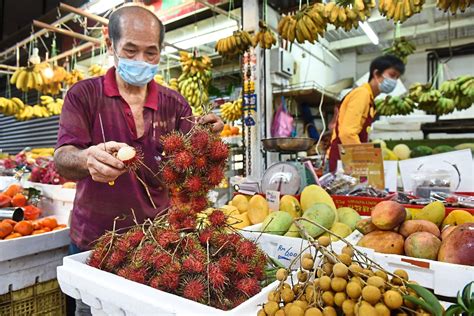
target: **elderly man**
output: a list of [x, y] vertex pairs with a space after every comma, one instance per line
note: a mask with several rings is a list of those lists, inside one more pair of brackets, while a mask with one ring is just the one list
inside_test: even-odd
[[[151, 11], [139, 6], [125, 6], [114, 12], [110, 17], [107, 44], [109, 53], [114, 56], [115, 64], [104, 76], [84, 80], [71, 87], [66, 96], [61, 116], [57, 147], [55, 154], [55, 162], [60, 174], [69, 179], [78, 180], [77, 191], [71, 218], [71, 253], [88, 250], [92, 242], [113, 227], [114, 219], [126, 215], [127, 219], [118, 221], [116, 228], [131, 226], [133, 222], [131, 208], [138, 222], [154, 217], [168, 206], [168, 194], [166, 188], [154, 174], [158, 172], [158, 162], [161, 154], [160, 137], [172, 131], [188, 132], [192, 124], [189, 119], [192, 115], [192, 111], [185, 99], [179, 94], [154, 82], [153, 77], [157, 72], [164, 35], [164, 28], [161, 22]], [[149, 190], [149, 197], [144, 186], [133, 173], [128, 173], [123, 163], [112, 155], [120, 148], [128, 145], [137, 148], [143, 155], [143, 162], [152, 170], [142, 167], [137, 170], [138, 175], [146, 184]], [[206, 115], [198, 121], [202, 124], [211, 124], [213, 131], [218, 132], [224, 127], [222, 122], [216, 115]]]

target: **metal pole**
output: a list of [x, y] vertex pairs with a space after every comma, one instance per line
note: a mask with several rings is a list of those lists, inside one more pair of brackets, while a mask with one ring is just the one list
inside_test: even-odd
[[76, 38], [94, 43], [99, 45], [103, 42], [102, 41], [96, 38], [81, 34], [71, 31], [62, 29], [43, 22], [35, 20], [33, 20], [33, 25], [37, 27], [43, 28], [57, 33]]
[[60, 2], [58, 7], [62, 10], [74, 13], [95, 21], [105, 25], [108, 25], [109, 21], [108, 19], [88, 12], [83, 10], [82, 9], [73, 7], [64, 3]]
[[50, 58], [44, 61], [45, 62], [51, 62], [62, 59], [66, 57], [70, 56], [80, 51], [90, 48], [94, 49], [95, 44], [90, 42], [86, 43], [71, 49], [56, 56]]

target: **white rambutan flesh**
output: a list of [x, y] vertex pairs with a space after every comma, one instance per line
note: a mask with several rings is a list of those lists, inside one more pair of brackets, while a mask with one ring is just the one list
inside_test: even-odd
[[118, 150], [117, 155], [117, 159], [118, 159], [124, 163], [127, 164], [133, 162], [137, 155], [136, 149], [130, 146], [126, 146], [128, 147], [123, 147]]

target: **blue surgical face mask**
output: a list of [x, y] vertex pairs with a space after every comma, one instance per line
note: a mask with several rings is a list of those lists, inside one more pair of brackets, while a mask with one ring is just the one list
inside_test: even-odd
[[380, 91], [387, 94], [392, 92], [395, 88], [397, 84], [397, 80], [396, 79], [388, 78], [384, 77], [383, 81], [379, 85], [379, 87]]
[[118, 62], [117, 71], [121, 78], [126, 82], [131, 85], [138, 86], [143, 86], [149, 83], [154, 77], [158, 71], [158, 64], [152, 64], [142, 61], [137, 61], [120, 57], [118, 57]]

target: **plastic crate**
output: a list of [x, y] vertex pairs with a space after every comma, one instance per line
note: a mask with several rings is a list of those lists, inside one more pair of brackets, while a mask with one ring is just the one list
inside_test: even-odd
[[38, 283], [20, 290], [12, 291], [9, 292], [0, 296], [0, 315], [4, 316], [43, 315], [66, 315], [66, 306], [65, 295], [62, 293], [57, 280], [51, 280], [46, 282]]

